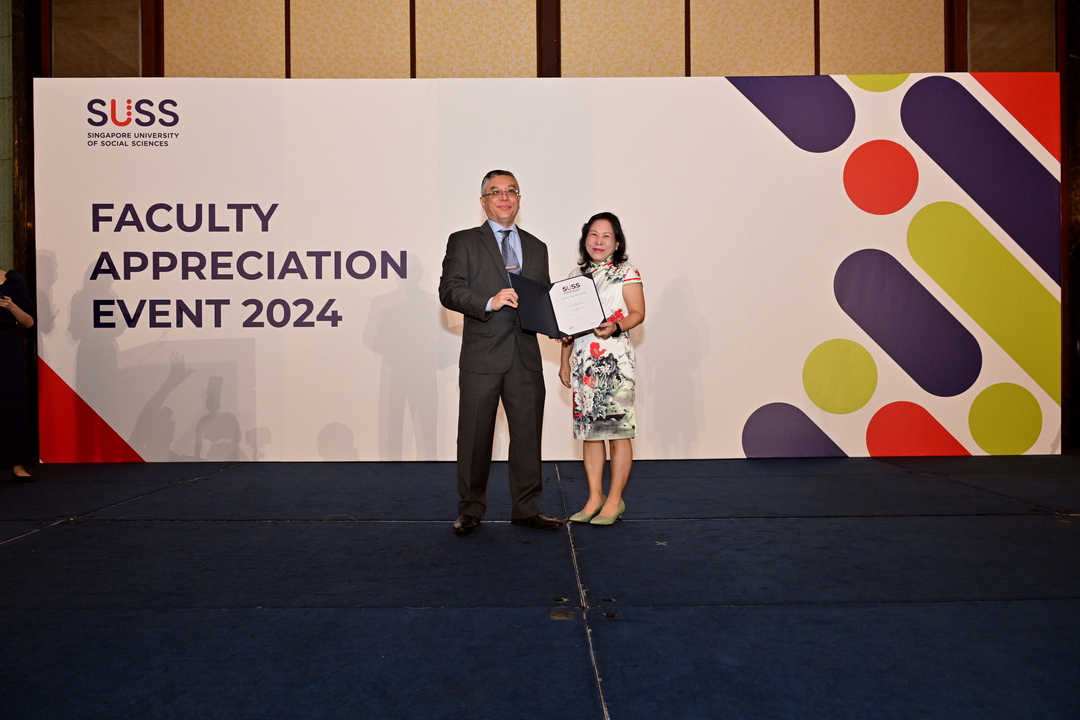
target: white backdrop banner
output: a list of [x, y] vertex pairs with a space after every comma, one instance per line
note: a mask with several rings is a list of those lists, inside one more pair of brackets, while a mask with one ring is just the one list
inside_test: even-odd
[[[461, 316], [440, 307], [437, 290], [446, 237], [485, 220], [478, 199], [484, 172], [499, 167], [515, 172], [524, 194], [518, 224], [548, 243], [553, 281], [573, 270], [581, 225], [595, 212], [612, 211], [623, 220], [630, 260], [642, 270], [648, 319], [631, 333], [637, 350], [638, 458], [1058, 452], [1060, 433], [1060, 230], [1046, 209], [1059, 202], [1056, 131], [1029, 119], [1057, 106], [1056, 75], [951, 75], [785, 78], [414, 80], [47, 79], [35, 81], [37, 264], [42, 459], [46, 461], [185, 460], [454, 460]], [[580, 458], [580, 444], [572, 440], [570, 394], [557, 380], [559, 345], [541, 337], [548, 386], [543, 455], [548, 460]], [[495, 457], [506, 457], [505, 423], [499, 419]]]

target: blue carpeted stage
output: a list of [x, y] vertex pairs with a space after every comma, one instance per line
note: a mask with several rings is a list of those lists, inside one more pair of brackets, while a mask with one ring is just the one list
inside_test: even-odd
[[[550, 533], [510, 526], [505, 464], [495, 464], [485, 522], [473, 536], [451, 534], [458, 496], [451, 463], [45, 465], [37, 468], [37, 484], [0, 484], [0, 718], [538, 718], [630, 720], [640, 718], [903, 718], [1080, 718], [1080, 455], [1039, 457], [670, 461], [637, 462], [632, 473], [625, 521], [611, 528], [577, 526]], [[586, 490], [580, 463], [547, 463], [542, 512], [563, 517], [583, 506]]]

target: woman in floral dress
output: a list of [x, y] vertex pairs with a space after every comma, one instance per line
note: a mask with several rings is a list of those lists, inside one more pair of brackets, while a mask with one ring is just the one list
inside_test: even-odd
[[[563, 343], [560, 376], [564, 385], [573, 390], [573, 417], [575, 438], [583, 441], [583, 457], [590, 494], [589, 499], [582, 511], [570, 517], [573, 522], [609, 525], [620, 519], [626, 507], [622, 497], [632, 465], [632, 438], [636, 435], [634, 353], [628, 330], [642, 324], [645, 317], [645, 304], [640, 275], [637, 268], [627, 262], [626, 243], [619, 219], [612, 213], [604, 212], [593, 216], [583, 227], [579, 245], [580, 265], [573, 274], [591, 274], [608, 319], [591, 333]], [[606, 443], [610, 445], [611, 481], [608, 493], [603, 494], [602, 477], [607, 455]]]

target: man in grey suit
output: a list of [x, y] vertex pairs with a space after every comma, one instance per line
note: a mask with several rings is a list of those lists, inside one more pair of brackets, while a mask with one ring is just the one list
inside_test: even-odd
[[489, 220], [479, 227], [452, 233], [448, 240], [439, 289], [440, 300], [445, 307], [465, 315], [459, 364], [459, 409], [457, 451], [457, 475], [460, 498], [454, 532], [463, 535], [476, 531], [484, 514], [497, 410], [501, 398], [509, 426], [509, 477], [512, 502], [511, 523], [539, 529], [558, 529], [562, 522], [539, 513], [538, 501], [542, 491], [541, 442], [545, 389], [540, 351], [536, 335], [522, 330], [517, 315], [517, 295], [510, 285], [508, 273], [518, 273], [538, 282], [549, 283], [547, 245], [514, 224], [520, 205], [519, 185], [511, 172], [493, 169], [482, 181], [480, 202]]

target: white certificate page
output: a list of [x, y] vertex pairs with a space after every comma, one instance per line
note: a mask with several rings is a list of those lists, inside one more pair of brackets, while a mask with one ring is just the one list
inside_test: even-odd
[[585, 276], [576, 276], [554, 284], [549, 292], [554, 313], [559, 328], [567, 337], [591, 330], [603, 323], [606, 317], [592, 278]]

